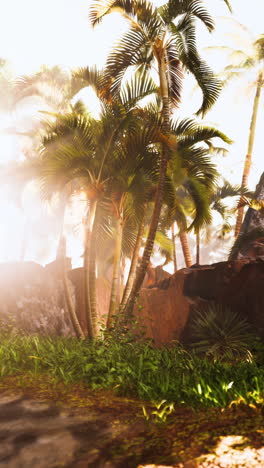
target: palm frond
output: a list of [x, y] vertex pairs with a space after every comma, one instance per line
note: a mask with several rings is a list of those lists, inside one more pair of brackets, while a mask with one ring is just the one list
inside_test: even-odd
[[188, 231], [195, 229], [195, 230], [200, 229], [205, 226], [211, 223], [212, 219], [208, 194], [205, 190], [203, 185], [198, 181], [194, 179], [189, 179], [184, 184], [193, 201], [194, 209], [194, 213], [193, 220], [191, 224], [188, 229]]
[[224, 0], [224, 2], [227, 6], [230, 12], [232, 13], [232, 7], [230, 2], [228, 1], [230, 0]]
[[166, 23], [170, 22], [174, 20], [179, 16], [187, 13], [188, 14], [193, 16], [199, 19], [207, 28], [211, 32], [214, 28], [214, 23], [213, 19], [206, 8], [201, 0], [183, 0], [179, 2], [178, 0], [169, 0], [166, 4], [159, 8], [159, 12], [162, 17]]
[[158, 91], [157, 85], [155, 83], [148, 73], [145, 72], [141, 73], [136, 73], [131, 80], [130, 80], [123, 85], [120, 91], [120, 99], [123, 105], [130, 108], [142, 99], [154, 93], [157, 93]]
[[168, 72], [169, 90], [171, 102], [174, 107], [178, 107], [181, 99], [182, 86], [183, 78], [183, 74], [180, 60], [176, 51], [173, 43], [169, 42], [166, 49], [167, 56], [168, 62]]
[[135, 27], [131, 27], [129, 31], [125, 34], [123, 36], [115, 48], [110, 54], [107, 60], [105, 72], [105, 79], [108, 87], [109, 85], [114, 96], [121, 87], [121, 84], [124, 74], [128, 67], [139, 65], [142, 63], [141, 48], [146, 46], [146, 38], [142, 31]]
[[194, 55], [191, 59], [187, 59], [186, 64], [189, 70], [194, 76], [203, 94], [203, 100], [202, 104], [200, 108], [196, 113], [197, 115], [201, 114], [204, 116], [209, 109], [214, 105], [218, 98], [222, 89], [221, 81], [217, 78], [207, 64], [197, 55], [194, 58]]
[[74, 70], [72, 72], [71, 90], [72, 96], [76, 95], [78, 92], [87, 87], [91, 87], [95, 92], [100, 99], [104, 99], [107, 94], [107, 89], [105, 89], [104, 76], [103, 72], [95, 66], [91, 67], [85, 67]]
[[197, 143], [207, 141], [213, 138], [219, 138], [226, 143], [230, 144], [234, 142], [230, 138], [219, 130], [217, 128], [193, 122], [189, 131], [182, 132], [181, 134], [177, 133], [177, 137], [178, 143], [179, 148], [184, 148]]

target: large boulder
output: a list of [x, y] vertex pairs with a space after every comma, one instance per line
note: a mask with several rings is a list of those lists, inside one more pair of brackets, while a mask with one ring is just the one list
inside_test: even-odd
[[203, 309], [212, 301], [241, 314], [249, 321], [255, 329], [257, 334], [264, 338], [264, 261], [258, 259], [251, 262], [247, 260], [224, 262], [180, 270], [169, 278], [141, 290], [138, 304], [135, 309], [135, 317], [145, 329], [147, 337], [152, 339], [157, 346], [167, 344], [174, 340], [178, 340], [187, 343], [192, 340], [190, 324], [197, 311]]
[[146, 288], [141, 289], [138, 303], [135, 308], [134, 313], [135, 320], [139, 322], [139, 328], [143, 328], [147, 338], [151, 338], [156, 346], [160, 346], [171, 342], [174, 340], [179, 340], [183, 332], [189, 316], [190, 305], [188, 299], [183, 293], [184, 284], [189, 271], [189, 269], [183, 269], [161, 281]]
[[260, 227], [264, 228], [264, 172], [263, 172], [257, 185], [254, 195], [254, 200], [258, 201], [258, 205], [255, 209], [253, 206], [248, 208], [243, 223], [241, 227], [241, 233], [244, 234], [249, 232]]
[[[183, 269], [158, 282], [141, 289], [139, 299], [134, 311], [135, 320], [145, 332], [147, 337], [152, 339], [156, 346], [162, 346], [177, 340], [188, 343], [191, 339], [191, 332], [190, 323], [197, 310], [202, 308], [212, 301], [227, 307], [242, 314], [255, 328], [258, 334], [264, 338], [264, 262], [261, 257], [253, 261], [247, 259], [217, 263], [212, 265], [198, 266]], [[63, 289], [61, 278], [61, 268], [53, 264], [45, 268], [32, 262], [15, 262], [6, 264], [0, 264], [0, 321], [3, 325], [13, 318], [16, 327], [24, 330], [29, 333], [38, 333], [46, 335], [54, 335], [75, 336], [64, 302]], [[84, 305], [84, 277], [82, 268], [69, 270], [69, 283], [72, 290], [72, 297], [75, 301], [77, 314], [83, 330], [87, 330]], [[97, 280], [98, 314], [98, 322], [104, 325], [108, 309], [110, 290], [109, 281]]]
[[184, 332], [180, 338], [184, 341], [189, 341], [191, 334], [189, 325], [197, 309], [203, 309], [211, 300], [244, 316], [253, 327], [258, 335], [264, 337], [264, 291], [263, 287], [264, 281], [264, 261], [258, 259], [254, 261], [241, 260], [226, 262], [222, 262], [190, 270], [186, 278], [183, 290], [184, 296], [188, 298], [190, 304], [189, 319]]
[[[15, 333], [21, 330], [27, 334], [75, 336], [64, 302], [63, 289], [62, 282], [58, 274], [33, 262], [9, 262], [0, 264], [0, 326], [7, 327], [11, 327]], [[74, 298], [74, 291], [72, 290], [73, 300]]]
[[230, 252], [229, 260], [240, 260], [244, 259], [253, 261], [259, 258], [264, 259], [264, 172], [260, 178], [259, 182], [256, 187], [254, 195], [254, 200], [248, 209], [245, 216], [238, 236]]

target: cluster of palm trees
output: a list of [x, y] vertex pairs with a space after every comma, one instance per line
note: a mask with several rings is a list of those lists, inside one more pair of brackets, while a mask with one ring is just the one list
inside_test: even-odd
[[[30, 158], [15, 170], [19, 181], [37, 180], [44, 199], [59, 198], [61, 223], [60, 250], [65, 255], [64, 216], [66, 205], [75, 193], [82, 193], [86, 203], [84, 222], [85, 236], [83, 262], [86, 318], [89, 338], [96, 338], [98, 331], [96, 277], [100, 262], [110, 261], [112, 265], [111, 293], [106, 327], [111, 328], [121, 321], [129, 322], [150, 261], [157, 232], [166, 232], [171, 228], [174, 242], [176, 225], [182, 245], [187, 266], [192, 265], [185, 233], [194, 229], [197, 239], [197, 251], [196, 260], [199, 264], [199, 237], [201, 229], [212, 222], [212, 209], [217, 209], [225, 216], [225, 208], [220, 199], [239, 194], [239, 189], [226, 184], [226, 191], [217, 188], [218, 174], [210, 156], [219, 149], [213, 145], [214, 137], [230, 144], [229, 138], [217, 129], [189, 118], [181, 120], [174, 117], [174, 110], [180, 105], [182, 84], [186, 72], [192, 73], [202, 92], [202, 101], [197, 113], [203, 115], [213, 106], [221, 90], [221, 84], [199, 54], [196, 43], [196, 19], [202, 22], [211, 32], [215, 24], [200, 0], [170, 0], [158, 9], [145, 0], [97, 0], [90, 9], [90, 21], [94, 26], [106, 15], [117, 9], [128, 21], [128, 30], [110, 55], [103, 70], [88, 67], [74, 72], [70, 80], [55, 84], [60, 91], [57, 107], [52, 93], [45, 91], [54, 111], [49, 113], [49, 119], [43, 122], [39, 133], [41, 137], [35, 156]], [[101, 112], [98, 118], [93, 117], [79, 100], [73, 107], [71, 100], [82, 88], [92, 87], [99, 99]], [[40, 76], [21, 80], [17, 89], [19, 98], [34, 94], [43, 95]], [[84, 339], [84, 332], [81, 328], [70, 297], [65, 263], [63, 275], [66, 301], [77, 336]], [[121, 280], [125, 257], [130, 259], [130, 270], [124, 287]], [[109, 246], [106, 258], [102, 258], [103, 245]], [[47, 74], [45, 80], [52, 84], [52, 74]], [[171, 249], [176, 270], [176, 256]], [[128, 69], [132, 78], [128, 79]]]

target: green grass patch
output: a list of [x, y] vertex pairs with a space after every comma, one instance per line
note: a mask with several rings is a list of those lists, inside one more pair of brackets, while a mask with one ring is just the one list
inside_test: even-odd
[[62, 382], [68, 385], [74, 385], [80, 383], [93, 390], [113, 390], [118, 396], [134, 397], [144, 400], [172, 402], [177, 405], [184, 405], [194, 409], [208, 407], [223, 407], [242, 403], [248, 405], [263, 405], [264, 393], [264, 369], [261, 357], [264, 348], [260, 345], [256, 346], [257, 353], [253, 357], [251, 362], [241, 361], [231, 363], [201, 358], [192, 351], [188, 351], [178, 344], [166, 348], [158, 349], [153, 348], [150, 343], [142, 341], [134, 341], [128, 337], [124, 337], [118, 340], [113, 337], [95, 342], [86, 341], [80, 341], [74, 338], [51, 338], [36, 336], [27, 337], [23, 336], [2, 336], [0, 340], [0, 375], [2, 379], [12, 376], [16, 376], [23, 380], [23, 375], [29, 375], [37, 380], [42, 375], [47, 375], [56, 383]]

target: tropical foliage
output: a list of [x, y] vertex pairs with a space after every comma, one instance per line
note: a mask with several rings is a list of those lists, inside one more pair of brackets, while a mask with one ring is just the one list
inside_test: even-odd
[[136, 397], [145, 400], [160, 401], [164, 399], [177, 405], [186, 406], [197, 409], [215, 407], [223, 408], [238, 404], [251, 405], [251, 409], [263, 405], [264, 383], [263, 367], [257, 365], [263, 354], [263, 347], [258, 343], [252, 344], [252, 348], [259, 349], [252, 356], [252, 362], [248, 362], [245, 357], [237, 364], [212, 360], [198, 357], [194, 352], [188, 351], [178, 344], [167, 348], [158, 349], [153, 347], [145, 341], [138, 340], [134, 341], [133, 337], [128, 335], [123, 338], [119, 333], [119, 339], [114, 335], [103, 341], [81, 341], [74, 338], [25, 337], [17, 336], [10, 337], [1, 335], [0, 352], [2, 356], [0, 367], [0, 374], [2, 378], [20, 373], [21, 386], [27, 386], [30, 376], [36, 376], [48, 375], [57, 385], [58, 379], [69, 385], [73, 385], [81, 381], [88, 388], [95, 390], [113, 389], [119, 396]]
[[[248, 144], [245, 158], [241, 184], [243, 189], [247, 188], [252, 162], [253, 151], [254, 147], [256, 128], [261, 99], [261, 95], [264, 81], [263, 75], [264, 53], [264, 38], [263, 34], [256, 37], [243, 25], [232, 19], [232, 23], [236, 26], [238, 35], [243, 43], [243, 47], [238, 49], [231, 47], [217, 47], [221, 50], [228, 53], [227, 58], [228, 63], [221, 74], [224, 84], [228, 84], [231, 81], [237, 81], [238, 85], [245, 89], [249, 86], [254, 94], [248, 139]], [[241, 197], [239, 202], [235, 230], [235, 238], [239, 235], [243, 219], [244, 213], [243, 197]]]
[[250, 326], [246, 319], [221, 304], [211, 302], [207, 307], [202, 310], [196, 311], [191, 325], [194, 342], [193, 346], [197, 352], [215, 360], [219, 361], [223, 360], [232, 361], [243, 359], [251, 360], [250, 345], [253, 340], [253, 334]]
[[196, 113], [203, 114], [209, 110], [216, 100], [220, 91], [220, 83], [214, 76], [211, 70], [201, 58], [198, 52], [196, 44], [195, 19], [199, 19], [211, 32], [214, 26], [213, 20], [200, 1], [175, 2], [171, 1], [159, 8], [144, 0], [124, 2], [119, 0], [115, 1], [96, 2], [92, 5], [90, 13], [91, 24], [96, 25], [106, 15], [117, 9], [128, 22], [129, 28], [107, 60], [106, 67], [105, 81], [114, 95], [119, 90], [126, 71], [131, 67], [138, 73], [145, 73], [154, 67], [158, 76], [158, 91], [157, 96], [160, 108], [162, 123], [162, 131], [166, 137], [160, 154], [158, 188], [156, 192], [153, 212], [150, 224], [148, 236], [141, 262], [126, 308], [127, 317], [131, 316], [134, 304], [145, 275], [152, 251], [163, 201], [167, 166], [167, 162], [178, 140], [170, 137], [170, 113], [180, 104], [181, 96], [182, 82], [185, 70], [190, 71], [194, 76], [202, 92], [203, 97], [201, 106]]

